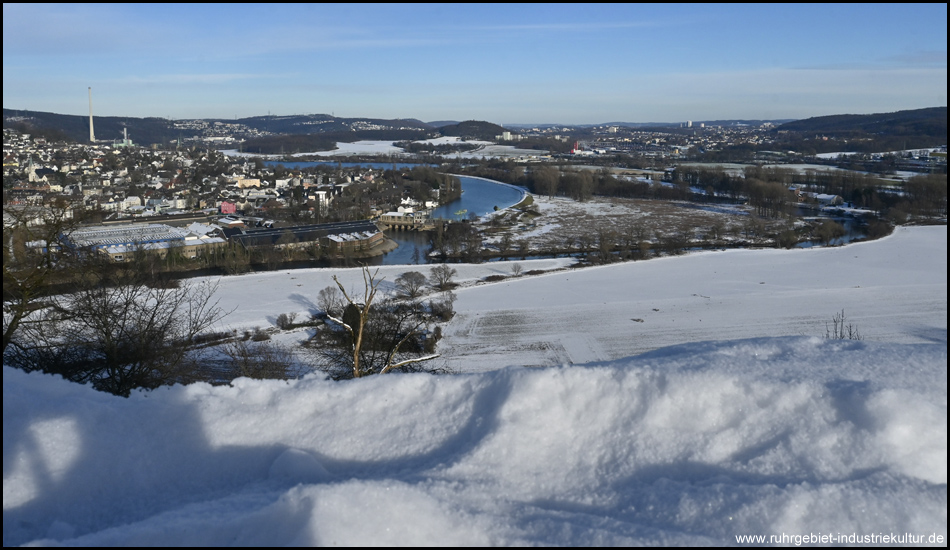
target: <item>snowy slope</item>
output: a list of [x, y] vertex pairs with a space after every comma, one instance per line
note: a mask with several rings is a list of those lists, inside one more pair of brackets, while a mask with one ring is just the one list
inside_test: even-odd
[[[686, 342], [779, 336], [824, 336], [826, 325], [842, 308], [867, 341], [913, 343], [947, 339], [947, 227], [900, 228], [888, 238], [841, 247], [788, 250], [732, 250], [700, 253], [511, 279], [491, 284], [471, 285], [489, 275], [511, 275], [511, 264], [518, 263], [528, 270], [550, 270], [569, 265], [567, 258], [452, 266], [458, 269], [457, 315], [447, 327], [439, 349], [447, 365], [462, 372], [480, 372], [512, 366], [546, 366], [616, 359]], [[222, 307], [232, 311], [225, 324], [241, 329], [273, 326], [278, 314], [294, 312], [302, 318], [317, 310], [316, 295], [338, 275], [350, 289], [361, 289], [362, 275], [358, 269], [306, 269], [217, 278]], [[412, 269], [428, 275], [429, 266], [382, 266], [378, 275], [385, 278], [381, 288], [391, 290], [398, 274]], [[289, 344], [306, 338], [306, 332], [283, 335]]]
[[[127, 545], [445, 544], [518, 545], [737, 544], [737, 535], [922, 536], [947, 536], [946, 227], [906, 229], [882, 241], [826, 250], [718, 252], [544, 275], [462, 288], [442, 351], [468, 373], [454, 376], [395, 375], [338, 383], [311, 377], [291, 382], [236, 381], [230, 388], [196, 384], [118, 398], [48, 376], [4, 368], [4, 544]], [[232, 326], [266, 326], [278, 313], [310, 310], [312, 299], [334, 273], [355, 284], [359, 271], [306, 270], [223, 278], [218, 289]], [[824, 321], [843, 307], [867, 337], [862, 341], [823, 341]], [[458, 267], [466, 282], [510, 269], [504, 264]], [[490, 369], [519, 363], [573, 366]], [[523, 263], [526, 270], [559, 265], [551, 260]], [[408, 268], [383, 268], [389, 282]]]
[[511, 365], [549, 365], [614, 359], [684, 342], [790, 335], [824, 336], [826, 323], [842, 309], [868, 340], [907, 343], [947, 339], [947, 261], [946, 227], [903, 228], [887, 239], [842, 247], [801, 250], [729, 250], [619, 264], [510, 281], [458, 291], [457, 316], [447, 330], [442, 345], [452, 367], [469, 371], [476, 369], [490, 370]]

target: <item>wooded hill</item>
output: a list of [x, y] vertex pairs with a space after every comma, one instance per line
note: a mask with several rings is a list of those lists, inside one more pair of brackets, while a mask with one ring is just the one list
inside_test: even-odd
[[[57, 141], [89, 142], [89, 122], [88, 115], [68, 115], [45, 112], [14, 110], [3, 108], [3, 128], [16, 128], [22, 132]], [[153, 117], [147, 118], [127, 117], [94, 116], [95, 135], [98, 140], [113, 140], [118, 141], [123, 138], [123, 129], [127, 128], [129, 136], [136, 144], [166, 143], [179, 137], [180, 132], [172, 127], [170, 120]]]
[[[198, 119], [211, 125], [218, 123], [229, 126], [225, 131], [233, 137], [248, 139], [243, 146], [244, 151], [266, 154], [329, 150], [338, 142], [351, 142], [361, 140], [420, 140], [441, 135], [486, 140], [491, 140], [505, 130], [502, 126], [482, 121], [466, 121], [437, 128], [416, 119], [345, 118], [324, 114], [283, 116], [270, 115], [233, 119]], [[166, 144], [176, 139], [188, 139], [200, 134], [200, 130], [175, 128], [176, 121], [160, 118], [94, 116], [95, 136], [101, 140], [120, 140], [125, 127], [134, 142], [141, 145], [157, 143]], [[15, 127], [20, 131], [53, 139], [80, 142], [89, 141], [88, 115], [67, 115], [44, 112], [3, 109], [4, 127]]]
[[464, 138], [490, 141], [496, 139], [494, 138], [507, 130], [503, 127], [489, 122], [470, 120], [454, 124], [445, 126], [438, 128], [439, 133], [444, 136], [455, 136]]
[[781, 125], [776, 129], [777, 135], [776, 148], [798, 151], [805, 155], [827, 152], [850, 151], [870, 153], [934, 147], [947, 144], [947, 106], [922, 109], [864, 115], [836, 115], [810, 118]]
[[779, 126], [777, 130], [782, 131], [824, 133], [862, 133], [889, 136], [907, 136], [911, 135], [941, 137], [946, 141], [947, 131], [947, 106], [939, 107], [862, 115], [851, 114], [816, 117], [790, 122]]
[[[199, 119], [210, 124], [219, 123], [242, 126], [246, 129], [243, 134], [233, 126], [228, 131], [233, 137], [244, 138], [250, 135], [258, 139], [260, 133], [277, 134], [252, 145], [260, 149], [272, 149], [273, 142], [277, 142], [276, 149], [281, 149], [282, 137], [316, 135], [324, 137], [302, 141], [317, 144], [340, 141], [354, 141], [362, 139], [423, 139], [430, 134], [435, 135], [434, 128], [418, 120], [392, 120], [365, 118], [342, 118], [324, 114], [283, 116], [262, 116], [237, 119]], [[195, 129], [177, 129], [173, 120], [156, 118], [94, 116], [95, 136], [101, 140], [122, 140], [123, 128], [128, 128], [129, 137], [137, 144], [146, 145], [157, 143], [166, 144], [175, 139], [188, 139], [200, 133]], [[3, 109], [4, 127], [15, 127], [23, 132], [79, 142], [87, 142], [89, 137], [88, 116], [66, 115], [44, 112]], [[284, 143], [285, 150], [295, 149], [297, 143], [307, 150], [310, 146], [302, 146], [299, 139]]]

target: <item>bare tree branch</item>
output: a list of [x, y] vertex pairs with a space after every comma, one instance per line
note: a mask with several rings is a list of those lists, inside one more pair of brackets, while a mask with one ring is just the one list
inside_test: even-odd
[[[427, 361], [439, 355], [435, 354], [416, 355], [424, 353], [427, 346], [422, 329], [436, 318], [432, 308], [418, 302], [398, 300], [380, 295], [380, 284], [383, 279], [378, 276], [378, 272], [363, 267], [363, 302], [357, 302], [356, 292], [347, 290], [335, 276], [334, 281], [342, 294], [347, 305], [342, 316], [327, 315], [327, 320], [343, 330], [332, 329], [321, 333], [324, 346], [317, 351], [323, 359], [323, 368], [336, 377], [357, 378], [374, 374], [384, 374]], [[420, 285], [425, 284], [425, 277], [419, 273]]]

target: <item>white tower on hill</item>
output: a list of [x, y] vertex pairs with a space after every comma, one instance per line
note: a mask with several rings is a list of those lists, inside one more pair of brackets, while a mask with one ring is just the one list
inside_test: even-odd
[[89, 139], [91, 143], [95, 143], [95, 138], [93, 122], [93, 113], [91, 91], [91, 87], [88, 88], [89, 100]]

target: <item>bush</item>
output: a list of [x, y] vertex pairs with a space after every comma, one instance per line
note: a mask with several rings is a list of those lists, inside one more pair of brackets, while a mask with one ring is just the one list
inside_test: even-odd
[[830, 325], [826, 323], [826, 328], [825, 339], [838, 339], [863, 340], [856, 325], [848, 320], [842, 308], [841, 312], [834, 315]]
[[295, 324], [294, 324], [297, 314], [295, 313], [283, 313], [278, 315], [275, 321], [276, 326], [282, 330], [288, 330], [294, 328]]
[[257, 379], [285, 379], [289, 377], [288, 372], [293, 361], [293, 354], [284, 348], [271, 342], [262, 343], [257, 341], [250, 343], [244, 340], [236, 339], [224, 346], [224, 353], [230, 360], [230, 377], [245, 377]]
[[440, 322], [446, 322], [452, 319], [454, 315], [454, 301], [457, 299], [453, 292], [445, 292], [441, 300], [434, 300], [430, 301], [429, 306], [430, 313], [433, 318]]
[[780, 232], [776, 239], [776, 243], [779, 248], [783, 248], [790, 249], [795, 247], [798, 242], [798, 236], [795, 230], [791, 229]]
[[18, 333], [4, 355], [5, 363], [28, 371], [37, 370], [60, 375], [69, 380], [92, 384], [96, 389], [123, 396], [138, 388], [150, 389], [178, 382], [188, 382], [199, 377], [197, 350], [202, 334], [226, 315], [213, 298], [215, 286], [204, 284], [165, 288], [152, 287], [140, 278], [129, 279], [108, 270], [99, 271], [90, 268], [83, 276], [80, 288], [76, 292], [51, 299], [42, 310], [36, 312], [30, 324]]
[[867, 234], [870, 240], [878, 239], [891, 234], [893, 230], [893, 226], [885, 221], [875, 220], [869, 223]]

